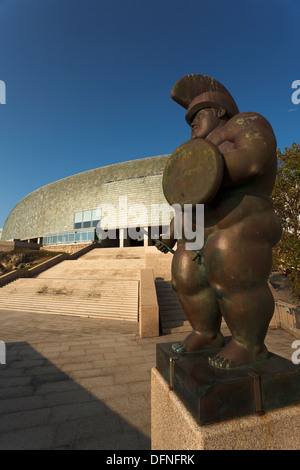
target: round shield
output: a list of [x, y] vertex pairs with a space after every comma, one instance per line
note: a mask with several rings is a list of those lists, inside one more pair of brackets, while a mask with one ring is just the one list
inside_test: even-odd
[[186, 142], [177, 148], [169, 158], [164, 171], [162, 185], [164, 194], [169, 204], [172, 205], [177, 203], [182, 206], [185, 204], [207, 204], [214, 198], [221, 184], [223, 176], [224, 166], [223, 158], [218, 148], [213, 144], [206, 140], [196, 138]]

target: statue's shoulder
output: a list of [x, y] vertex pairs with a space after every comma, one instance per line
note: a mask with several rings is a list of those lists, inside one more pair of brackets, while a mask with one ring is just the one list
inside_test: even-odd
[[243, 112], [235, 115], [227, 122], [231, 124], [232, 125], [239, 126], [241, 127], [254, 125], [258, 125], [262, 124], [267, 125], [267, 123], [270, 127], [270, 124], [265, 117], [258, 113], [254, 112]]
[[232, 141], [236, 141], [236, 139], [243, 138], [243, 136], [251, 135], [252, 134], [257, 136], [259, 135], [266, 139], [270, 142], [276, 140], [273, 130], [270, 123], [265, 117], [258, 113], [254, 112], [244, 112], [235, 115], [228, 121], [224, 127], [224, 131], [228, 137]]

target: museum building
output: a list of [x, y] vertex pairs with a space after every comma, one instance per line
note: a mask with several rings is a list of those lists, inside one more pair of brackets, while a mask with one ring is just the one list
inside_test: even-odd
[[[152, 233], [162, 233], [167, 227], [174, 212], [165, 199], [162, 189], [162, 175], [169, 155], [163, 155], [134, 160], [115, 164], [91, 170], [61, 179], [38, 189], [24, 198], [13, 208], [4, 225], [2, 235], [2, 241], [20, 240], [37, 243], [44, 246], [51, 246], [73, 244], [86, 244], [98, 239], [105, 246], [125, 246], [150, 245], [154, 242], [148, 237], [147, 232], [152, 238]], [[139, 227], [143, 227], [146, 231], [141, 233]]]

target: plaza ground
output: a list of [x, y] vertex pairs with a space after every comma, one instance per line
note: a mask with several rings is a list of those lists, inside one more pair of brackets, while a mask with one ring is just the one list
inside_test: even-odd
[[[150, 372], [156, 361], [156, 344], [160, 342], [175, 342], [184, 338], [188, 333], [169, 334], [155, 338], [139, 339], [138, 324], [131, 321], [122, 321], [0, 310], [1, 333], [0, 338], [6, 345], [6, 365], [0, 365], [0, 449], [52, 449], [151, 450], [151, 412], [150, 399], [151, 393]], [[294, 350], [290, 347], [296, 338], [287, 331], [270, 327], [266, 339], [266, 344], [270, 351], [290, 360]], [[225, 335], [230, 333], [224, 328]]]

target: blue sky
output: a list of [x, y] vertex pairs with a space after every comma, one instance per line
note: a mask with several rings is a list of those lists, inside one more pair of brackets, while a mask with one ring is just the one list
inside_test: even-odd
[[123, 161], [171, 153], [182, 143], [190, 138], [190, 130], [184, 120], [185, 110], [170, 99], [170, 91], [178, 79], [187, 74], [198, 73], [214, 77], [226, 86], [235, 99], [241, 111], [255, 111], [264, 115], [270, 122], [275, 132], [279, 148], [283, 149], [295, 142], [299, 143], [300, 105], [292, 103], [292, 83], [300, 78], [299, 37], [300, 4], [298, 0], [34, 0], [0, 0], [0, 79], [6, 84], [6, 105], [0, 105], [0, 145], [1, 171], [0, 194], [0, 228], [18, 201], [40, 187], [73, 174]]

